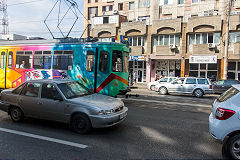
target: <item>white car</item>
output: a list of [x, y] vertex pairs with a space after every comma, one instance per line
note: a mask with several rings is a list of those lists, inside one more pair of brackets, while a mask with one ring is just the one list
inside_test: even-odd
[[226, 157], [227, 156], [232, 159], [240, 159], [240, 85], [233, 85], [232, 87], [225, 92], [216, 100], [215, 101], [213, 105], [212, 112], [209, 117], [209, 130], [212, 136], [216, 139], [223, 143], [223, 154], [224, 152]]
[[159, 84], [165, 83], [169, 83], [176, 79], [176, 77], [163, 77], [165, 78], [161, 78], [160, 80], [148, 83], [148, 89], [150, 90], [154, 90], [155, 86]]
[[206, 94], [212, 94], [213, 92], [212, 85], [211, 81], [207, 78], [186, 77], [185, 77], [180, 77], [170, 83], [160, 84], [155, 86], [155, 91], [159, 92], [159, 94], [165, 95], [169, 93], [176, 93], [187, 94], [191, 94], [198, 98], [201, 97]]

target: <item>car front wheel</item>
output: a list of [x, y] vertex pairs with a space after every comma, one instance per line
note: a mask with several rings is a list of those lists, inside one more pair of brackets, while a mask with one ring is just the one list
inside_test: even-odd
[[15, 122], [19, 122], [23, 120], [24, 116], [24, 115], [21, 109], [17, 107], [13, 107], [10, 109], [10, 113], [11, 119]]
[[225, 149], [227, 158], [236, 159], [240, 159], [240, 134], [236, 134], [236, 135], [230, 137], [226, 143], [224, 143], [223, 148]]
[[166, 87], [160, 87], [159, 92], [159, 94], [164, 95], [166, 95], [168, 92]]
[[200, 89], [196, 89], [194, 92], [194, 96], [198, 98], [203, 97], [203, 93], [204, 94], [202, 90]]
[[87, 115], [83, 114], [77, 114], [73, 116], [72, 121], [72, 129], [76, 132], [82, 134], [86, 134], [90, 132], [92, 128], [91, 122], [90, 121]]

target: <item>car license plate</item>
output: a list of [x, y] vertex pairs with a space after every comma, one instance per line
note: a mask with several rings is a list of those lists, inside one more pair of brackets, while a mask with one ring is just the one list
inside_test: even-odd
[[124, 113], [119, 116], [120, 120], [121, 119], [125, 118], [127, 116], [127, 112]]

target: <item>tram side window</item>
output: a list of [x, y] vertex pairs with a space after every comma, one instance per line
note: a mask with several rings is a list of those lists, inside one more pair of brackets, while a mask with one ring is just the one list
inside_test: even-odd
[[86, 71], [90, 72], [94, 71], [93, 70], [94, 64], [93, 66], [94, 62], [94, 52], [93, 51], [89, 51], [87, 52], [86, 67]]
[[123, 70], [123, 59], [122, 52], [120, 51], [114, 50], [112, 54], [112, 71], [115, 72], [122, 72]]
[[10, 51], [8, 57], [8, 68], [12, 68], [13, 54], [14, 53]]
[[73, 65], [73, 51], [54, 51], [53, 65], [53, 69], [62, 70], [71, 70]]
[[0, 68], [2, 68], [2, 70], [5, 66], [5, 59], [6, 53], [5, 52], [1, 52], [1, 56], [0, 59], [1, 57], [0, 62]]
[[33, 68], [36, 69], [51, 69], [51, 60], [52, 56], [51, 55], [51, 51], [35, 51], [34, 54]]
[[30, 69], [32, 66], [32, 60], [33, 56], [32, 55], [32, 51], [17, 51], [16, 54], [16, 68], [25, 69]]
[[99, 69], [101, 72], [107, 72], [108, 68], [108, 52], [106, 51], [101, 51], [100, 54]]

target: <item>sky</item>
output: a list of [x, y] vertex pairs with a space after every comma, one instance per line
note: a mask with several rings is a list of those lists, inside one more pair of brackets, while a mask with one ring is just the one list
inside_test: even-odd
[[[52, 39], [51, 35], [44, 23], [44, 21], [55, 4], [59, 0], [20, 0], [22, 1], [16, 0], [7, 0], [8, 8], [7, 8], [9, 27], [9, 34], [18, 34], [23, 35], [29, 37], [42, 37], [48, 39]], [[61, 38], [63, 37], [57, 27], [58, 23], [58, 19], [59, 3], [57, 5], [49, 16], [46, 22], [53, 34], [55, 38]], [[62, 22], [60, 23], [59, 27], [66, 36], [77, 16], [70, 10], [66, 15]], [[85, 18], [78, 12], [77, 13], [78, 19], [72, 31], [69, 36], [72, 37], [81, 37], [84, 30], [83, 26]], [[60, 7], [60, 20], [68, 10], [68, 5], [62, 0]], [[78, 5], [79, 10], [83, 13], [83, 8], [84, 0], [74, 0]], [[1, 28], [0, 32], [2, 32], [2, 26]], [[0, 16], [2, 16], [1, 12]]]

